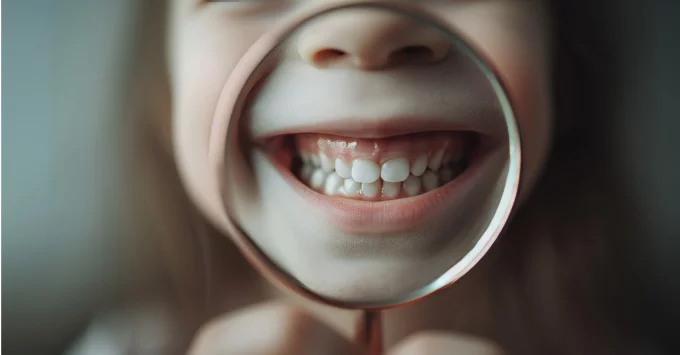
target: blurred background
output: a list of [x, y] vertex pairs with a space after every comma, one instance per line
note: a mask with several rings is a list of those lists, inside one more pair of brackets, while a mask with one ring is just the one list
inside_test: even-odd
[[[128, 276], [120, 265], [126, 262], [114, 241], [129, 228], [120, 194], [119, 163], [115, 148], [125, 141], [118, 133], [115, 121], [123, 113], [124, 73], [131, 58], [131, 41], [137, 29], [134, 15], [141, 0], [5, 0], [2, 5], [3, 117], [2, 156], [3, 163], [2, 290], [3, 349], [8, 354], [60, 354], [81, 333], [92, 317], [116, 302], [121, 284]], [[680, 207], [680, 109], [680, 84], [679, 3], [665, 0], [651, 1], [576, 0], [562, 3], [565, 21], [572, 17], [580, 19], [568, 25], [582, 50], [597, 61], [595, 72], [606, 80], [609, 95], [601, 103], [602, 114], [608, 116], [612, 135], [607, 137], [621, 181], [633, 191], [638, 229], [635, 249], [636, 275], [630, 275], [644, 292], [641, 306], [647, 317], [640, 320], [659, 349], [678, 349], [678, 340], [673, 327], [680, 318]]]
[[123, 90], [123, 74], [128, 60], [133, 28], [135, 0], [41, 0], [31, 1], [11, 0], [2, 2], [3, 121], [2, 160], [3, 167], [2, 292], [3, 349], [8, 354], [59, 354], [84, 328], [89, 318], [117, 297], [117, 284], [123, 277], [118, 264], [125, 261], [116, 251], [115, 238], [126, 228], [117, 187], [120, 171], [114, 147], [122, 142], [117, 135], [119, 127], [114, 121], [120, 116]]

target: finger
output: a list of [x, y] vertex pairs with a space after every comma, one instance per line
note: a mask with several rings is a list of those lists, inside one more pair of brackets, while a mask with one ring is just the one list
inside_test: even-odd
[[189, 352], [190, 355], [222, 355], [226, 354], [281, 355], [295, 354], [306, 355], [318, 354], [341, 355], [357, 355], [362, 354], [356, 346], [321, 322], [301, 310], [286, 305], [274, 303], [249, 307], [221, 317], [209, 323], [200, 330]]
[[444, 332], [422, 332], [409, 337], [397, 344], [389, 353], [391, 355], [481, 355], [501, 355], [505, 353], [497, 346], [491, 342], [481, 339], [473, 337]]

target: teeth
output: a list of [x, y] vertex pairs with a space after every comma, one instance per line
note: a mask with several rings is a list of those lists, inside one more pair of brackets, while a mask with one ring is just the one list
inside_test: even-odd
[[347, 178], [351, 177], [352, 170], [351, 166], [350, 166], [344, 162], [344, 160], [337, 158], [335, 161], [335, 169], [338, 174], [343, 178], [347, 179]]
[[343, 180], [337, 173], [333, 172], [327, 178], [324, 187], [324, 193], [327, 195], [335, 195], [339, 193], [339, 191], [343, 184]]
[[354, 180], [365, 184], [369, 184], [377, 181], [380, 176], [380, 168], [377, 164], [372, 161], [364, 159], [358, 159], [353, 162], [351, 175]]
[[422, 178], [423, 186], [425, 190], [426, 191], [430, 191], [436, 189], [438, 186], [438, 178], [437, 174], [430, 170], [428, 170], [423, 174]]
[[320, 158], [318, 155], [312, 154], [311, 154], [309, 158], [309, 159], [311, 163], [314, 167], [318, 167], [322, 164], [320, 162]]
[[401, 183], [397, 182], [384, 182], [382, 188], [383, 192], [383, 196], [389, 198], [396, 198], [399, 194], [401, 187]]
[[300, 152], [300, 158], [303, 162], [300, 172], [300, 179], [313, 189], [329, 196], [343, 195], [349, 197], [357, 197], [362, 196], [368, 199], [392, 199], [399, 198], [402, 194], [406, 196], [413, 196], [433, 190], [455, 179], [461, 170], [457, 164], [462, 158], [462, 149], [445, 150], [441, 149], [430, 155], [421, 155], [409, 163], [409, 158], [401, 157], [395, 158], [385, 161], [381, 166], [369, 159], [356, 159], [349, 164], [341, 158], [332, 159], [323, 152], [312, 153], [308, 152]]
[[348, 196], [357, 196], [360, 190], [361, 190], [362, 184], [355, 181], [351, 179], [345, 179], [344, 181], [344, 185], [343, 185], [345, 193]]
[[420, 191], [421, 187], [421, 180], [420, 178], [413, 175], [410, 175], [403, 183], [404, 190], [408, 196], [413, 196], [417, 195]]
[[327, 173], [320, 169], [315, 169], [312, 174], [310, 180], [310, 186], [314, 189], [318, 189], [324, 186], [325, 181], [326, 179]]
[[439, 150], [431, 157], [428, 166], [431, 170], [436, 171], [440, 168], [442, 161], [444, 152], [443, 150]]
[[323, 171], [328, 172], [330, 172], [334, 170], [334, 165], [331, 161], [327, 156], [327, 155], [322, 152], [319, 155], [320, 160], [320, 164]]
[[452, 169], [450, 168], [443, 168], [439, 173], [440, 178], [442, 183], [445, 183], [450, 181], [453, 180], [454, 176], [454, 173]]
[[383, 181], [390, 182], [401, 182], [405, 180], [409, 175], [409, 164], [408, 159], [404, 158], [397, 158], [386, 161], [382, 164], [381, 171], [381, 177]]
[[443, 166], [445, 166], [450, 163], [452, 159], [452, 155], [450, 152], [446, 152], [443, 156], [442, 163]]
[[300, 155], [301, 159], [304, 164], [304, 165], [308, 165], [310, 162], [310, 157], [309, 153], [301, 152]]
[[313, 166], [308, 164], [304, 164], [302, 167], [301, 172], [301, 179], [305, 182], [309, 182], [309, 180], [314, 170], [314, 168]]
[[362, 183], [362, 192], [364, 196], [369, 198], [373, 198], [377, 197], [378, 193], [380, 190], [380, 182], [381, 181], [377, 180], [375, 182], [369, 183]]
[[426, 155], [422, 155], [424, 156], [421, 156], [416, 159], [411, 167], [411, 174], [415, 175], [416, 176], [420, 176], [424, 173], [427, 168], [428, 158]]

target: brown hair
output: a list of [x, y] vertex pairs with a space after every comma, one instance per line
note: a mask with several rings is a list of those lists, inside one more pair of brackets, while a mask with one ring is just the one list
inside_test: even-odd
[[[625, 278], [628, 253], [623, 210], [614, 209], [621, 196], [605, 164], [606, 159], [596, 133], [590, 134], [580, 126], [585, 120], [577, 122], [561, 116], [593, 117], [595, 106], [583, 102], [584, 112], [570, 112], [557, 101], [558, 122], [571, 122], [559, 129], [551, 156], [542, 179], [484, 262], [491, 270], [489, 292], [492, 296], [493, 328], [482, 335], [491, 336], [512, 353], [532, 354], [537, 353], [566, 354], [623, 351], [619, 347], [634, 317], [630, 311], [633, 297]], [[144, 229], [139, 241], [147, 244], [148, 260], [155, 260], [159, 266], [156, 283], [144, 285], [145, 291], [160, 290], [183, 311], [188, 337], [200, 324], [224, 309], [221, 304], [222, 298], [240, 285], [259, 276], [250, 269], [234, 246], [210, 224], [194, 206], [183, 189], [173, 158], [170, 123], [170, 98], [164, 57], [164, 18], [165, 6], [163, 0], [146, 0], [142, 4], [132, 80], [133, 120], [129, 123], [135, 138], [132, 151], [138, 213]], [[561, 78], [587, 78], [589, 72], [573, 51], [558, 41], [556, 75]], [[574, 79], [566, 85], [562, 80], [556, 90], [557, 96], [570, 100], [583, 99], [591, 96], [573, 94], [597, 87]], [[236, 299], [227, 309], [251, 302], [246, 299]]]

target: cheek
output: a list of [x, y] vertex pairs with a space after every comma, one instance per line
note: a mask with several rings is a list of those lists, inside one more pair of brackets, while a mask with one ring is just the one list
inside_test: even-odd
[[523, 182], [523, 192], [530, 190], [542, 169], [550, 146], [552, 126], [550, 80], [550, 59], [547, 23], [544, 14], [536, 5], [530, 2], [500, 1], [479, 5], [465, 12], [465, 17], [459, 12], [450, 16], [455, 24], [484, 52], [496, 68], [505, 84], [513, 101], [522, 136], [524, 173]]
[[239, 60], [256, 39], [260, 37], [264, 30], [262, 26], [251, 24], [246, 25], [218, 14], [198, 13], [175, 22], [174, 37], [169, 44], [171, 63], [170, 71], [173, 103], [172, 112], [173, 143], [179, 172], [194, 202], [218, 225], [224, 225], [224, 216], [219, 198], [216, 176], [216, 172], [212, 170], [208, 160], [208, 143], [215, 110], [220, 94], [230, 74]]

